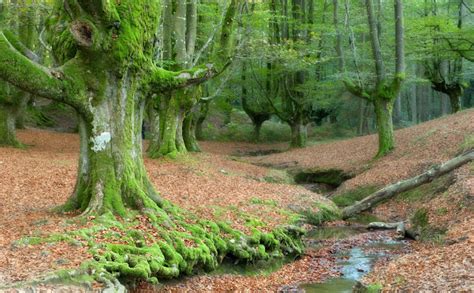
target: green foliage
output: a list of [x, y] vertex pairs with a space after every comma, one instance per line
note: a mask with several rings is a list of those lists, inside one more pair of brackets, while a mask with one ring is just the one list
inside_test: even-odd
[[351, 190], [347, 191], [341, 194], [338, 194], [331, 198], [334, 203], [339, 207], [341, 207], [341, 208], [350, 206], [357, 202], [361, 200], [378, 190], [378, 186], [364, 186]]
[[[204, 139], [207, 139], [221, 141], [235, 141], [254, 142], [254, 128], [247, 118], [242, 116], [240, 111], [236, 113], [234, 110], [231, 120], [233, 121], [221, 127], [216, 127], [215, 125], [208, 123], [204, 125], [206, 127], [203, 129], [204, 135]], [[261, 130], [260, 141], [263, 142], [282, 142], [290, 140], [290, 129], [288, 125], [273, 121], [271, 120], [264, 123]]]

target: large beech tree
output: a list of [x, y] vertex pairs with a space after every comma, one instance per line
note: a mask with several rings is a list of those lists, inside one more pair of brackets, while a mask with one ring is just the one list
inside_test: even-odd
[[251, 235], [247, 235], [222, 222], [217, 223], [198, 218], [161, 199], [150, 182], [143, 163], [142, 144], [142, 123], [147, 97], [179, 89], [184, 90], [208, 79], [214, 72], [207, 67], [191, 69], [178, 72], [168, 71], [154, 65], [156, 34], [158, 30], [161, 4], [159, 0], [57, 0], [55, 9], [49, 23], [53, 53], [61, 66], [53, 69], [45, 67], [25, 57], [17, 48], [13, 37], [0, 32], [0, 78], [26, 91], [42, 97], [70, 105], [79, 113], [80, 156], [77, 180], [74, 193], [65, 205], [64, 210], [81, 210], [83, 215], [100, 215], [99, 220], [110, 222], [115, 226], [123, 226], [113, 215], [132, 217], [131, 209], [138, 210], [145, 215], [159, 235], [152, 244], [146, 244], [140, 232], [134, 231], [132, 238], [137, 241], [131, 244], [108, 243], [95, 252], [94, 261], [84, 263], [85, 273], [94, 275], [97, 281], [108, 283], [117, 278], [128, 280], [139, 279], [157, 283], [159, 278], [170, 278], [203, 270], [214, 270], [226, 256], [249, 262], [290, 253], [302, 254], [301, 229], [292, 227], [278, 227], [269, 233], [254, 229]]
[[134, 1], [56, 0], [54, 12], [49, 21], [53, 53], [62, 65], [54, 69], [47, 68], [25, 57], [19, 50], [15, 40], [7, 34], [0, 32], [0, 78], [27, 92], [72, 106], [78, 113], [81, 142], [79, 167], [75, 191], [65, 206], [66, 211], [80, 209], [86, 214], [110, 211], [124, 215], [127, 207], [138, 209], [154, 207], [161, 202], [149, 180], [143, 164], [141, 131], [146, 95], [189, 86], [202, 81], [211, 74], [209, 69], [202, 68], [178, 72], [167, 71], [156, 66], [153, 61], [155, 50], [154, 43], [159, 22], [161, 3], [155, 0]]

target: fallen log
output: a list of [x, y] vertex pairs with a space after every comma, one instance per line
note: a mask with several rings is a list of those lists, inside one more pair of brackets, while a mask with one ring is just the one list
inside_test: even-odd
[[396, 229], [399, 239], [408, 238], [415, 240], [419, 240], [419, 233], [411, 229], [407, 229], [404, 222], [389, 223], [381, 222], [371, 222], [367, 227], [367, 229], [385, 229], [389, 230], [392, 229]]
[[426, 183], [430, 182], [439, 177], [456, 169], [469, 162], [474, 160], [474, 150], [470, 150], [442, 164], [434, 166], [424, 173], [415, 177], [395, 183], [396, 184], [389, 185], [379, 190], [360, 201], [359, 201], [352, 205], [343, 209], [342, 214], [343, 219], [347, 219], [355, 215], [374, 207], [375, 205], [400, 193], [410, 190]]

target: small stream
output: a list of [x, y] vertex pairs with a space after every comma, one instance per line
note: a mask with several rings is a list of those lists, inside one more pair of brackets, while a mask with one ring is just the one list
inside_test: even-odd
[[[329, 292], [333, 293], [342, 292], [351, 292], [355, 284], [371, 271], [372, 267], [377, 260], [388, 255], [393, 250], [399, 249], [404, 247], [406, 243], [402, 241], [396, 241], [389, 239], [383, 239], [370, 242], [352, 248], [342, 253], [336, 255], [338, 259], [337, 264], [340, 267], [341, 277], [330, 279], [322, 283], [308, 284], [302, 284], [297, 288], [304, 292], [316, 292], [320, 293]], [[329, 227], [317, 228], [307, 236], [312, 240], [312, 245], [323, 245], [321, 242], [328, 239], [337, 239], [341, 240], [346, 238], [366, 232], [365, 228], [358, 226], [345, 226], [341, 227]]]

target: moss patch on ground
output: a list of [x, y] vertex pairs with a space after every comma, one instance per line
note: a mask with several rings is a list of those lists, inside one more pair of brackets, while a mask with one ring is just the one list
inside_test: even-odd
[[451, 186], [454, 182], [454, 177], [452, 174], [448, 174], [434, 180], [431, 182], [420, 186], [411, 190], [402, 193], [396, 196], [396, 200], [400, 201], [409, 202], [416, 202], [429, 200], [439, 194], [443, 193], [448, 190], [449, 186]]
[[341, 208], [350, 206], [359, 201], [363, 199], [373, 193], [379, 189], [377, 186], [365, 186], [350, 190], [343, 193], [336, 195], [331, 198], [334, 203], [339, 207]]

